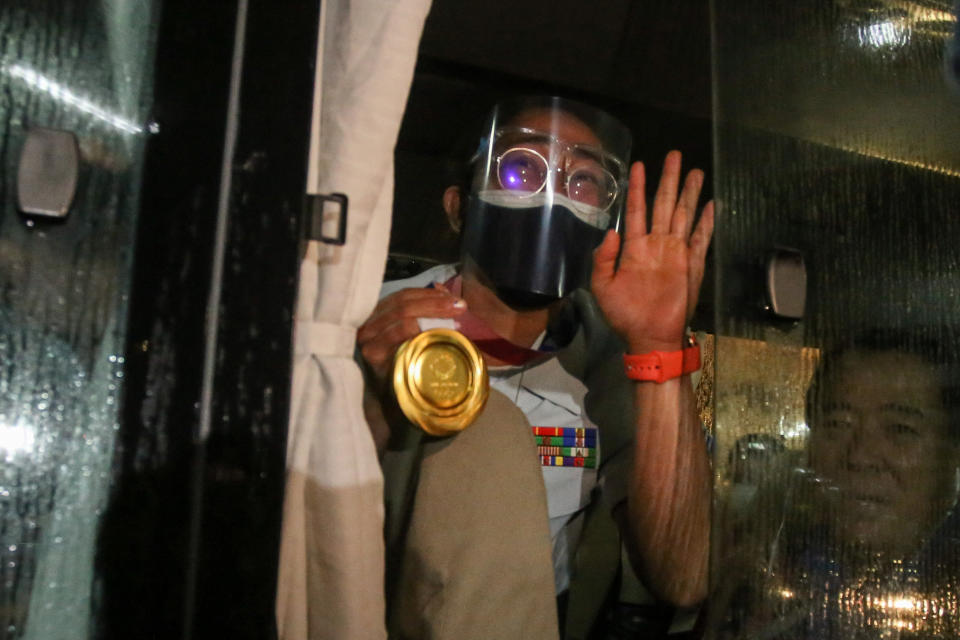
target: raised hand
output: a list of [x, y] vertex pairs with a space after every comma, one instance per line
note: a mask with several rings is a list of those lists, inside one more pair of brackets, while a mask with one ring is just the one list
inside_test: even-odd
[[615, 231], [610, 230], [594, 254], [592, 290], [609, 323], [627, 343], [631, 353], [644, 353], [652, 350], [671, 351], [681, 348], [684, 331], [695, 309], [703, 276], [705, 256], [712, 236], [714, 207], [712, 201], [705, 206], [695, 229], [691, 230], [703, 181], [703, 172], [696, 169], [689, 172], [678, 197], [681, 169], [681, 153], [672, 150], [666, 157], [662, 175], [654, 201], [652, 220], [649, 231], [646, 224], [645, 175], [643, 163], [635, 163], [631, 169], [625, 218], [623, 247], [618, 266], [616, 262], [622, 240]]

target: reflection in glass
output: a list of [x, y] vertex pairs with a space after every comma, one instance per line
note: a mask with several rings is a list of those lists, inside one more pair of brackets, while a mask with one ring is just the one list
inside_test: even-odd
[[[67, 459], [75, 459], [79, 453], [77, 440], [83, 436], [80, 406], [86, 376], [67, 344], [55, 336], [43, 333], [8, 311], [0, 309], [0, 360], [5, 364], [0, 370], [0, 498], [0, 557], [4, 561], [0, 570], [0, 610], [6, 634], [18, 635], [27, 621], [41, 540], [53, 526], [51, 520], [55, 503], [63, 492], [57, 489], [70, 479], [62, 469]], [[27, 366], [10, 366], [14, 363], [31, 363]]]
[[[124, 363], [123, 355], [126, 295], [145, 133], [143, 123], [149, 108], [150, 67], [155, 11], [153, 0], [66, 0], [55, 2], [12, 0], [0, 3], [0, 164], [0, 298], [0, 635], [6, 638], [88, 637], [94, 632], [97, 595], [94, 555], [100, 517], [107, 503]], [[77, 194], [65, 222], [55, 223], [23, 216], [16, 208], [17, 163], [27, 130], [33, 126], [71, 131], [79, 141], [81, 163]]]
[[[728, 582], [723, 596], [727, 619], [718, 627], [720, 637], [757, 638], [956, 637], [960, 624], [956, 587], [960, 569], [960, 520], [956, 511], [960, 449], [952, 366], [941, 358], [942, 348], [898, 332], [872, 332], [824, 356], [808, 393], [809, 445], [805, 458], [786, 453], [778, 441], [769, 436], [754, 435], [739, 441], [733, 471], [735, 486], [725, 523], [729, 528], [725, 560], [738, 576]], [[752, 489], [743, 505], [745, 488]]]
[[21, 80], [29, 87], [47, 94], [55, 100], [92, 116], [126, 133], [143, 133], [143, 128], [120, 116], [103, 109], [92, 102], [76, 94], [67, 87], [56, 82], [30, 68], [20, 64], [11, 64], [3, 68], [4, 72], [11, 77]]
[[[712, 582], [706, 637], [755, 639], [956, 638], [960, 632], [960, 544], [955, 510], [958, 484], [955, 402], [960, 322], [960, 216], [960, 109], [944, 72], [956, 21], [952, 1], [834, 0], [809, 3], [769, 3], [758, 0], [714, 0], [718, 300], [715, 396], [717, 447]], [[777, 246], [802, 253], [808, 268], [807, 306], [802, 321], [790, 324], [765, 312], [755, 273], [759, 259]], [[730, 347], [741, 342], [765, 345], [749, 357], [730, 359]], [[779, 367], [767, 366], [771, 349], [784, 354]]]

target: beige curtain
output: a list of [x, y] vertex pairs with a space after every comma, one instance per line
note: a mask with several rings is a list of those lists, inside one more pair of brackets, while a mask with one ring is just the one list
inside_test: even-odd
[[311, 243], [301, 266], [295, 333], [293, 383], [277, 605], [278, 631], [283, 640], [384, 638], [383, 537], [382, 478], [373, 442], [362, 412], [362, 378], [353, 358], [356, 330], [375, 305], [386, 259], [393, 194], [393, 152], [410, 85], [419, 41], [430, 0], [323, 0], [312, 133], [308, 193], [344, 192], [349, 198], [349, 222], [345, 247]]

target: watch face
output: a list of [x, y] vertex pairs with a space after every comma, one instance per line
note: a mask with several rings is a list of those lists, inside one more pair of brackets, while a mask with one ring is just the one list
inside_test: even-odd
[[398, 404], [406, 417], [430, 435], [443, 436], [458, 432], [470, 425], [483, 408], [489, 393], [489, 381], [484, 360], [476, 346], [460, 332], [447, 329], [433, 329], [422, 333], [401, 345], [395, 357], [393, 387]]

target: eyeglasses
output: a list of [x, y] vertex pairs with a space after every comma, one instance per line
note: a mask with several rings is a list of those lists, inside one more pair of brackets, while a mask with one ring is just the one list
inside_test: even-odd
[[531, 197], [554, 183], [549, 179], [553, 173], [563, 177], [562, 185], [564, 193], [574, 202], [604, 212], [612, 206], [619, 192], [619, 183], [616, 174], [624, 175], [624, 166], [621, 161], [598, 147], [582, 144], [570, 144], [549, 134], [526, 128], [504, 128], [497, 132], [494, 148], [496, 153], [497, 177], [500, 187], [520, 197]]

